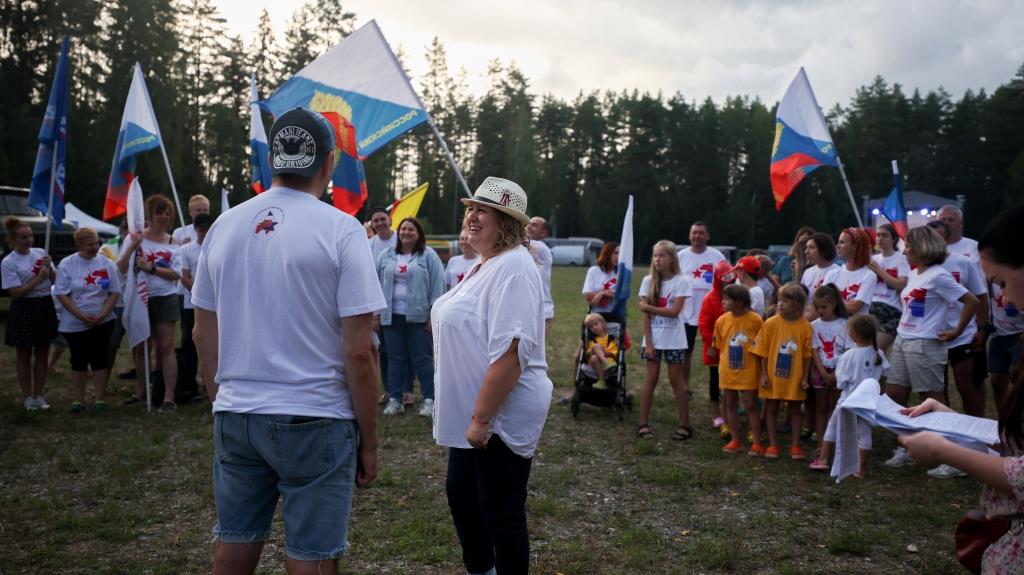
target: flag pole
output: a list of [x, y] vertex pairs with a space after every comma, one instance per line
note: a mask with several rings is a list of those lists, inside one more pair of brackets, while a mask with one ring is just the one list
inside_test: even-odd
[[145, 382], [147, 412], [152, 412], [151, 390], [148, 343], [148, 337], [143, 343], [143, 351], [144, 355], [143, 362]]
[[836, 157], [838, 168], [840, 173], [856, 219], [859, 227], [863, 228], [864, 226], [862, 219], [860, 215], [860, 211], [857, 206], [841, 160], [841, 159], [837, 153]]
[[455, 173], [458, 180], [466, 194], [467, 197], [472, 198], [473, 195], [469, 188], [450, 151], [443, 137], [436, 126], [432, 118], [428, 113], [428, 118], [427, 120], [432, 130]]
[[44, 252], [49, 256], [49, 251], [51, 235], [51, 230], [53, 219], [53, 211], [54, 189], [56, 178], [56, 172], [59, 141], [59, 137], [54, 143], [52, 154], [50, 184], [47, 217], [44, 244]]
[[160, 147], [172, 192], [173, 197], [179, 217], [180, 224], [183, 229], [186, 226], [178, 195], [171, 171], [168, 158], [163, 143], [162, 135], [160, 141]]

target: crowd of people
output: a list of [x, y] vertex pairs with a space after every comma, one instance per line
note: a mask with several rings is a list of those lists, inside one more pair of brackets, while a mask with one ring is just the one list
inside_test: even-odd
[[[214, 410], [215, 572], [253, 572], [281, 493], [285, 494], [286, 546], [290, 571], [333, 572], [345, 548], [353, 485], [365, 488], [377, 475], [377, 415], [398, 416], [415, 403], [415, 381], [420, 383], [420, 416], [431, 419], [436, 442], [448, 449], [446, 494], [468, 573], [522, 573], [528, 570], [529, 548], [525, 504], [532, 459], [548, 414], [552, 391], [545, 348], [554, 309], [547, 221], [528, 217], [526, 192], [513, 181], [487, 177], [466, 204], [458, 252], [443, 264], [416, 217], [403, 218], [395, 227], [386, 208], [375, 208], [365, 225], [319, 201], [333, 168], [333, 128], [318, 114], [297, 108], [278, 117], [271, 129], [273, 188], [214, 220], [202, 195], [189, 199], [191, 225], [173, 230], [175, 207], [165, 196], [151, 196], [145, 204], [147, 228], [101, 246], [96, 230], [82, 228], [74, 235], [78, 251], [54, 266], [23, 221], [5, 221], [11, 252], [2, 262], [2, 285], [12, 296], [4, 343], [17, 349], [17, 376], [26, 410], [50, 408], [43, 395], [52, 343], [63, 339], [70, 352], [73, 413], [105, 411], [108, 374], [124, 335], [122, 296], [130, 269], [147, 276], [152, 359], [165, 384], [159, 411], [174, 411], [182, 396], [195, 397], [198, 371]], [[890, 223], [875, 229], [846, 228], [835, 238], [807, 227], [798, 230], [789, 253], [774, 263], [763, 250], [752, 250], [732, 264], [710, 244], [710, 228], [701, 220], [690, 226], [687, 248], [662, 239], [651, 248], [649, 273], [638, 284], [640, 356], [645, 365], [636, 436], [643, 441], [657, 436], [650, 417], [661, 366], [665, 362], [678, 422], [669, 437], [683, 443], [697, 433], [690, 415], [692, 352], [700, 338], [708, 376], [711, 426], [724, 440], [723, 452], [778, 459], [788, 433], [788, 458], [809, 461], [810, 471], [827, 470], [836, 444], [837, 407], [866, 379], [876, 379], [909, 416], [950, 409], [950, 386], [958, 391], [965, 413], [986, 416], [986, 385], [992, 385], [1002, 439], [999, 456], [976, 453], [929, 433], [906, 436], [885, 464], [894, 467], [915, 463], [935, 466], [927, 474], [941, 479], [971, 474], [986, 483], [984, 502], [989, 514], [1017, 518], [1024, 509], [1024, 376], [1020, 367], [1024, 266], [1014, 232], [1024, 221], [1024, 206], [1009, 210], [992, 223], [979, 242], [963, 237], [961, 210], [946, 205], [937, 220], [900, 234]], [[576, 353], [587, 373], [602, 385], [622, 350], [631, 345], [629, 330], [613, 338], [607, 324], [626, 322], [615, 306], [619, 245], [608, 241], [584, 280], [586, 337]], [[1023, 569], [1017, 524], [986, 553], [986, 570]], [[872, 429], [860, 421], [856, 433], [863, 478], [872, 452]], [[140, 346], [132, 351], [139, 385], [128, 404], [145, 402], [144, 375], [148, 359]], [[94, 399], [87, 405], [86, 383], [91, 374]], [[182, 336], [176, 352], [175, 331], [180, 321]], [[923, 402], [910, 407], [914, 391]]]

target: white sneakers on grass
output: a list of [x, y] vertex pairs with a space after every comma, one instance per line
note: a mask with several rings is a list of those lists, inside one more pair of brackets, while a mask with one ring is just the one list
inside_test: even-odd
[[913, 460], [907, 453], [905, 448], [901, 447], [897, 447], [893, 452], [892, 457], [883, 463], [887, 466], [897, 468], [915, 464]]
[[404, 413], [405, 409], [404, 406], [400, 400], [393, 398], [389, 398], [387, 404], [383, 410], [383, 414], [387, 416], [391, 416], [400, 414]]
[[50, 404], [46, 401], [44, 397], [40, 395], [37, 397], [29, 397], [25, 399], [23, 403], [24, 409], [28, 411], [47, 410], [51, 408]]
[[[934, 478], [945, 479], [965, 477], [967, 474], [961, 470], [945, 464], [941, 464], [927, 472], [927, 475]], [[892, 457], [885, 462], [886, 466], [897, 468], [915, 464], [913, 460], [907, 453], [903, 447], [897, 447], [893, 452]]]
[[419, 411], [419, 416], [432, 418], [434, 410], [434, 399], [424, 399], [421, 407]]
[[942, 464], [928, 471], [927, 475], [934, 478], [945, 479], [964, 477], [968, 474], [952, 466], [946, 464]]

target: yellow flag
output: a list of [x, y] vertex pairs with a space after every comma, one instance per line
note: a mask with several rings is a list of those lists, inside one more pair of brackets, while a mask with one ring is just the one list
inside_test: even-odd
[[394, 202], [390, 211], [390, 215], [392, 222], [392, 229], [397, 230], [402, 220], [408, 217], [416, 217], [430, 182], [421, 185]]

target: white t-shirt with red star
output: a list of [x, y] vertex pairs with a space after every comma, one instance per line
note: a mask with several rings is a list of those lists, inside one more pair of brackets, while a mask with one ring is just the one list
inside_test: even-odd
[[833, 263], [829, 263], [826, 267], [814, 266], [805, 269], [801, 279], [801, 284], [805, 286], [809, 292], [809, 297], [813, 296], [815, 290], [826, 282], [826, 277], [839, 267]]
[[978, 241], [966, 237], [962, 237], [958, 241], [947, 245], [947, 252], [951, 254], [957, 254], [966, 258], [974, 263], [979, 263]]
[[479, 262], [479, 257], [468, 258], [463, 255], [451, 257], [447, 263], [445, 274], [446, 289], [451, 289], [456, 285], [461, 282], [472, 268], [475, 265]]
[[[949, 253], [942, 267], [949, 271], [956, 282], [965, 288], [972, 294], [976, 296], [987, 294], [987, 286], [982, 278], [980, 269], [977, 263], [958, 253]], [[960, 336], [948, 344], [950, 348], [969, 344], [978, 330], [976, 318], [972, 317]], [[955, 301], [950, 304], [947, 317], [948, 321], [948, 329], [953, 330], [958, 325], [961, 312], [965, 304]]]
[[[181, 272], [180, 246], [172, 243], [160, 243], [144, 238], [140, 246], [144, 260], [149, 264], [153, 264], [158, 268], [172, 269], [180, 278]], [[147, 276], [150, 297], [173, 295], [178, 294], [178, 282], [174, 280], [168, 280], [154, 273]]]
[[[47, 254], [42, 248], [30, 248], [28, 253], [24, 255], [14, 251], [5, 256], [0, 264], [0, 284], [4, 290], [25, 285], [38, 273], [42, 266], [41, 259]], [[27, 294], [22, 297], [49, 297], [51, 284], [47, 276]]]
[[392, 296], [392, 314], [406, 315], [407, 311], [408, 280], [409, 276], [409, 267], [412, 257], [412, 253], [404, 253], [400, 254], [396, 254], [396, 262], [394, 274], [394, 280]]
[[905, 339], [938, 339], [939, 332], [947, 330], [947, 314], [951, 303], [955, 302], [967, 292], [946, 269], [939, 265], [932, 265], [922, 273], [918, 269], [912, 270], [908, 276], [908, 284], [901, 293], [903, 312], [898, 328], [898, 335]]
[[[875, 254], [873, 258], [885, 272], [892, 277], [907, 277], [910, 271], [910, 268], [905, 255], [899, 252], [895, 252], [891, 255], [886, 257], [881, 254]], [[900, 296], [896, 289], [889, 287], [880, 277], [875, 288], [872, 303], [876, 302], [886, 304], [897, 309], [901, 308]]]
[[690, 284], [692, 294], [686, 301], [681, 316], [686, 324], [693, 326], [697, 325], [703, 299], [713, 287], [714, 268], [717, 263], [725, 259], [724, 255], [717, 249], [709, 247], [699, 254], [693, 252], [691, 247], [678, 250], [678, 255], [681, 273]]
[[856, 314], [867, 314], [874, 295], [876, 285], [878, 281], [877, 275], [866, 266], [853, 271], [849, 270], [846, 265], [834, 268], [825, 278], [825, 283], [832, 283], [836, 285], [844, 302], [849, 303], [859, 300], [863, 304]]
[[[656, 350], [678, 350], [687, 349], [688, 345], [682, 315], [674, 318], [659, 315], [651, 314], [651, 328], [653, 345]], [[690, 298], [692, 291], [690, 279], [683, 272], [671, 278], [662, 282], [659, 289], [659, 302], [648, 302], [659, 307], [672, 307], [678, 297]], [[639, 297], [649, 297], [650, 292], [651, 276], [647, 275], [643, 279], [638, 293]], [[641, 345], [646, 346], [646, 337]]]
[[[603, 271], [599, 266], [591, 266], [588, 270], [581, 294], [593, 293], [608, 290], [614, 291], [617, 284], [617, 273], [615, 269], [608, 272]], [[614, 297], [606, 297], [597, 305], [593, 305], [591, 310], [598, 313], [609, 312], [614, 309], [615, 300]]]
[[993, 284], [990, 302], [992, 313], [992, 321], [995, 335], [999, 336], [1018, 335], [1024, 332], [1024, 313], [1010, 302], [1005, 299], [1001, 288], [997, 285]]
[[[108, 258], [99, 255], [86, 259], [76, 252], [62, 260], [58, 268], [54, 295], [68, 295], [80, 311], [89, 316], [99, 314], [109, 295], [122, 293], [117, 271], [114, 265]], [[60, 314], [59, 332], [74, 333], [89, 330], [89, 326], [67, 310]], [[112, 310], [102, 323], [116, 318]]]

